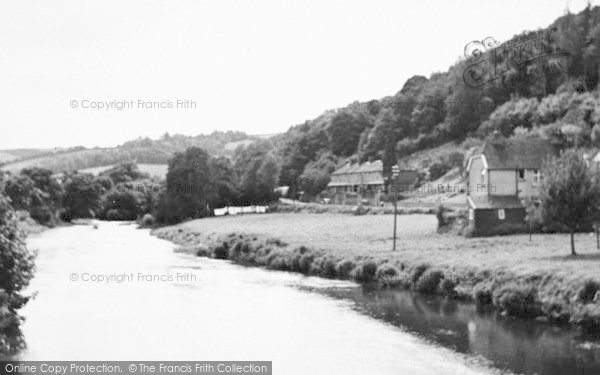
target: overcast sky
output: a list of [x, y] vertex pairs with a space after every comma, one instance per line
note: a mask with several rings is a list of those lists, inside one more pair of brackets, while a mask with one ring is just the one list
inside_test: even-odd
[[[327, 109], [338, 108], [357, 100], [363, 101], [396, 93], [409, 76], [445, 70], [459, 58], [467, 42], [491, 36], [502, 42], [518, 32], [546, 26], [568, 9], [578, 13], [585, 5], [585, 1], [541, 0], [451, 1], [447, 0], [393, 1], [318, 0], [314, 1], [222, 1], [162, 1], [2, 0], [0, 9], [0, 148], [72, 146], [113, 146], [140, 136], [158, 137], [166, 132], [193, 135], [219, 130], [238, 130], [253, 134], [276, 133], [315, 117]], [[117, 101], [130, 106], [121, 110], [89, 108], [99, 103]], [[196, 102], [196, 108], [177, 108], [177, 100]], [[169, 108], [138, 108], [155, 105], [144, 102], [160, 102]]]

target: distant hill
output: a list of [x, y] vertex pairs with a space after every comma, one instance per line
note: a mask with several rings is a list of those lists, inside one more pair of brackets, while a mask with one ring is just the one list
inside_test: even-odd
[[[168, 169], [168, 164], [136, 164], [140, 172], [147, 173], [152, 177], [156, 177], [160, 179], [165, 179]], [[106, 166], [88, 168], [79, 170], [79, 172], [84, 173], [90, 173], [94, 175], [98, 175], [103, 172], [113, 167], [115, 165], [110, 165]]]
[[177, 152], [181, 152], [190, 147], [195, 146], [203, 148], [212, 155], [219, 156], [232, 156], [236, 145], [247, 144], [259, 139], [241, 132], [227, 131], [229, 132], [216, 132], [206, 135], [190, 136], [166, 134], [158, 140], [153, 140], [149, 138], [141, 138], [127, 142], [119, 146], [111, 148], [98, 148], [88, 149], [81, 147], [59, 151], [49, 150], [31, 150], [27, 152], [16, 150], [6, 150], [0, 152], [0, 157], [4, 156], [2, 170], [16, 172], [29, 167], [40, 167], [49, 169], [55, 172], [68, 172], [91, 168], [106, 167], [125, 162], [134, 162], [141, 164], [166, 165], [169, 159]]

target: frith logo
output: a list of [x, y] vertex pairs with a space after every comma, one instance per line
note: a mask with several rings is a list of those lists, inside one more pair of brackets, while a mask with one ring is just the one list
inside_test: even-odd
[[555, 28], [551, 28], [521, 35], [512, 39], [508, 42], [502, 44], [490, 36], [480, 41], [473, 41], [465, 46], [464, 53], [468, 65], [463, 73], [463, 80], [467, 86], [475, 88], [500, 80], [503, 87], [511, 89], [524, 85], [541, 78], [561, 74], [566, 71], [566, 63], [565, 58], [569, 56], [569, 52], [558, 48], [552, 38], [552, 34], [558, 30]]

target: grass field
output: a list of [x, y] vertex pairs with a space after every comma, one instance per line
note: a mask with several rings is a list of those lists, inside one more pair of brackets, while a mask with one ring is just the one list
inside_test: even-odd
[[576, 245], [580, 256], [570, 257], [569, 236], [564, 234], [534, 234], [531, 242], [528, 235], [518, 235], [481, 238], [466, 238], [461, 236], [436, 234], [437, 221], [434, 215], [398, 215], [398, 232], [397, 252], [392, 252], [393, 215], [367, 215], [361, 216], [326, 214], [276, 214], [233, 216], [197, 220], [175, 226], [213, 238], [232, 233], [278, 238], [294, 246], [302, 245], [326, 250], [333, 255], [341, 257], [362, 255], [395, 261], [429, 262], [435, 265], [445, 265], [458, 268], [471, 267], [482, 270], [503, 268], [518, 273], [550, 272], [568, 278], [597, 277], [600, 281], [600, 250], [596, 249], [596, 237], [589, 234], [577, 234]]
[[[148, 173], [152, 177], [156, 177], [161, 179], [165, 179], [168, 168], [168, 165], [164, 164], [138, 164], [137, 166], [141, 172]], [[107, 165], [109, 166], [105, 166], [83, 169], [79, 171], [82, 173], [89, 173], [97, 175], [113, 167], [113, 165]]]
[[[589, 234], [577, 234], [576, 244], [579, 255], [575, 257], [569, 256], [569, 235], [534, 235], [531, 242], [528, 235], [519, 235], [483, 238], [467, 238], [455, 235], [443, 235], [436, 232], [437, 222], [434, 215], [402, 215], [398, 217], [398, 234], [397, 251], [392, 251], [393, 215], [373, 215], [357, 216], [337, 214], [274, 213], [265, 215], [234, 216], [202, 219], [155, 230], [158, 236], [192, 248], [199, 245], [213, 249], [228, 240], [232, 249], [236, 241], [244, 241], [255, 255], [250, 263], [245, 257], [241, 263], [249, 263], [273, 268], [294, 270], [293, 261], [300, 247], [305, 246], [315, 254], [313, 258], [323, 258], [338, 265], [345, 260], [358, 267], [368, 261], [377, 265], [378, 269], [395, 268], [391, 274], [400, 276], [414, 284], [436, 271], [440, 271], [445, 279], [457, 281], [456, 292], [462, 295], [484, 300], [509, 310], [513, 315], [526, 314], [533, 305], [538, 313], [557, 320], [571, 319], [576, 322], [593, 317], [600, 318], [600, 250], [596, 250], [596, 238]], [[268, 259], [259, 259], [260, 251], [274, 243], [273, 238], [283, 241], [274, 250], [284, 261], [274, 261], [272, 253]], [[349, 273], [342, 274], [339, 268], [324, 270], [309, 268], [305, 272], [348, 279]], [[238, 261], [230, 252], [228, 258]], [[514, 303], [518, 309], [510, 310]]]

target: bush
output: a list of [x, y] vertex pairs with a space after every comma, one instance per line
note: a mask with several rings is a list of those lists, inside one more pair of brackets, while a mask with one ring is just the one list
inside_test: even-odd
[[229, 245], [227, 242], [223, 242], [222, 244], [215, 247], [213, 251], [213, 257], [216, 259], [228, 259], [229, 249]]
[[426, 270], [420, 278], [416, 281], [415, 286], [416, 291], [427, 294], [433, 294], [437, 292], [441, 281], [444, 277], [443, 272], [436, 270]]
[[460, 152], [454, 152], [449, 155], [447, 159], [448, 163], [451, 167], [457, 167], [462, 169], [464, 162], [464, 155]]
[[444, 295], [449, 296], [454, 296], [457, 294], [455, 290], [455, 286], [456, 287], [458, 283], [454, 280], [446, 278], [444, 278], [441, 283], [440, 286], [441, 291]]
[[148, 213], [144, 215], [142, 219], [142, 225], [146, 227], [150, 227], [154, 225], [156, 221], [156, 220], [153, 215], [152, 215]]
[[320, 274], [324, 277], [329, 278], [335, 278], [337, 274], [336, 269], [336, 263], [333, 259], [327, 258], [326, 257], [321, 266], [321, 270]]
[[374, 281], [377, 270], [377, 266], [375, 262], [371, 261], [367, 261], [356, 267], [352, 272], [352, 277], [356, 282], [366, 283]]
[[309, 253], [305, 253], [300, 256], [298, 264], [299, 270], [301, 272], [305, 274], [309, 273], [311, 269], [311, 266], [315, 258], [313, 254]]
[[445, 174], [450, 170], [452, 169], [452, 166], [446, 162], [438, 161], [430, 166], [429, 169], [429, 179], [431, 180], [435, 180], [441, 177]]
[[429, 266], [425, 264], [421, 264], [415, 268], [411, 276], [411, 282], [414, 286], [418, 280], [429, 267]]
[[378, 267], [376, 275], [377, 280], [384, 285], [389, 286], [395, 286], [401, 283], [398, 270], [394, 266], [387, 264], [385, 264]]
[[578, 299], [584, 303], [589, 303], [593, 301], [595, 296], [600, 289], [600, 283], [594, 280], [589, 280], [585, 282], [585, 283], [578, 292]]
[[492, 292], [487, 284], [480, 283], [475, 286], [473, 292], [473, 297], [475, 301], [478, 306], [487, 306], [493, 304]]
[[349, 259], [345, 259], [337, 263], [336, 268], [336, 274], [341, 278], [346, 278], [350, 277], [351, 273], [355, 267], [355, 265], [353, 261]]
[[540, 305], [537, 299], [537, 291], [533, 287], [510, 284], [502, 287], [494, 291], [493, 296], [493, 300], [494, 304], [509, 316], [522, 317], [532, 317], [540, 314]]

